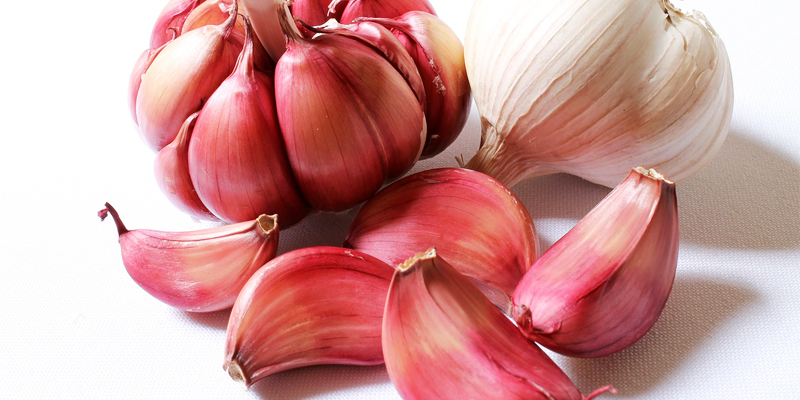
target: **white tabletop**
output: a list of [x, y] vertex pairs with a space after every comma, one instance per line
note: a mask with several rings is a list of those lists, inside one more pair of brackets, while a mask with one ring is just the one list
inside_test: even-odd
[[[146, 0], [135, 2], [30, 2], [7, 7], [1, 30], [3, 75], [0, 90], [0, 205], [0, 386], [3, 398], [117, 399], [399, 399], [383, 367], [312, 367], [268, 377], [246, 392], [222, 370], [222, 347], [228, 313], [190, 314], [174, 310], [146, 294], [128, 276], [122, 264], [113, 223], [99, 221], [95, 214], [107, 200], [117, 207], [130, 228], [184, 230], [204, 228], [173, 208], [159, 191], [152, 176], [153, 153], [140, 141], [128, 113], [126, 92], [131, 66], [148, 42], [149, 30], [164, 0]], [[800, 393], [800, 142], [800, 47], [797, 43], [798, 2], [767, 0], [760, 2], [695, 0], [692, 4], [705, 13], [726, 44], [732, 64], [736, 99], [730, 135], [718, 157], [701, 173], [678, 186], [681, 240], [677, 278], [665, 311], [650, 333], [629, 349], [605, 358], [580, 360], [554, 357], [584, 393], [606, 383], [618, 387], [618, 399], [788, 399]], [[609, 191], [564, 174], [526, 181], [514, 188], [534, 217], [544, 247], [548, 248]], [[297, 227], [282, 233], [280, 251], [315, 245], [339, 245], [356, 210], [344, 213], [312, 216]], [[475, 108], [459, 141], [439, 157], [419, 164], [414, 171], [455, 164], [454, 155], [472, 156], [478, 145], [479, 121]], [[470, 1], [432, 0], [441, 17], [463, 38]]]

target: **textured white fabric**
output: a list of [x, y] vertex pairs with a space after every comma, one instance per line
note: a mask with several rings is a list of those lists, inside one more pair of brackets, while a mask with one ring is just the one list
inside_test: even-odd
[[[36, 2], [8, 9], [2, 29], [4, 70], [0, 92], [0, 201], [0, 386], [3, 398], [116, 399], [399, 399], [383, 367], [316, 367], [286, 372], [260, 382], [246, 392], [222, 371], [222, 346], [228, 311], [202, 315], [178, 312], [147, 295], [125, 274], [112, 222], [100, 223], [95, 214], [107, 200], [116, 206], [130, 228], [185, 230], [203, 227], [172, 208], [156, 187], [151, 171], [154, 156], [138, 138], [127, 111], [126, 87], [131, 66], [147, 43], [150, 27], [164, 0], [132, 2]], [[727, 45], [733, 68], [736, 101], [730, 136], [718, 157], [703, 172], [678, 187], [681, 241], [678, 272], [673, 293], [661, 318], [643, 340], [619, 354], [589, 361], [554, 357], [584, 393], [606, 383], [617, 386], [620, 399], [787, 399], [800, 393], [800, 112], [800, 58], [796, 41], [798, 3], [773, 0], [758, 2], [696, 0]], [[569, 176], [557, 175], [524, 182], [513, 189], [529, 208], [546, 249], [570, 228], [609, 191]], [[312, 216], [295, 229], [282, 233], [281, 251], [313, 245], [339, 245], [356, 211]], [[456, 144], [436, 159], [420, 163], [415, 170], [454, 165], [455, 155], [472, 156], [479, 141], [479, 118], [474, 107], [467, 127]], [[432, 0], [440, 14], [463, 38], [470, 1]]]

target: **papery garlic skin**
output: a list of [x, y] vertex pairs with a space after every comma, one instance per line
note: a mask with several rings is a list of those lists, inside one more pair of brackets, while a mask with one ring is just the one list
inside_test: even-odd
[[139, 57], [135, 63], [129, 79], [129, 84], [128, 88], [129, 94], [128, 98], [130, 111], [135, 124], [138, 126], [138, 121], [136, 109], [138, 93], [142, 81], [142, 77], [160, 52], [164, 46], [158, 48], [145, 50]]
[[275, 258], [256, 272], [242, 290], [232, 310], [226, 335], [224, 368], [233, 378], [249, 386], [264, 377], [290, 369], [313, 365], [331, 364], [374, 365], [383, 363], [381, 337], [383, 308], [394, 269], [374, 258], [356, 251], [333, 247], [311, 247], [290, 252]]
[[482, 123], [481, 148], [467, 166], [491, 175], [510, 186], [529, 177], [564, 171], [613, 188], [627, 175], [631, 165], [649, 165], [677, 182], [688, 178], [704, 167], [720, 149], [729, 129], [732, 114], [733, 94], [730, 63], [724, 44], [701, 13], [683, 14], [666, 0], [625, 0], [612, 3], [600, 0], [509, 0], [501, 2], [479, 0], [474, 3], [465, 39], [467, 71]]
[[452, 399], [457, 400], [469, 399], [540, 400], [591, 399], [606, 391], [613, 391], [612, 387], [602, 387], [585, 398], [570, 380], [548, 356], [534, 344], [529, 342], [506, 316], [490, 302], [463, 276], [436, 254], [435, 249], [415, 256], [397, 268], [388, 293], [383, 321], [382, 340], [384, 357], [389, 375], [401, 397], [406, 400]]
[[677, 266], [679, 234], [675, 185], [653, 170], [647, 170], [641, 167], [633, 170], [628, 177], [561, 239], [545, 252], [521, 280], [513, 296], [514, 308], [513, 316], [524, 333], [532, 340], [552, 350], [568, 356], [593, 357], [608, 355], [626, 348], [641, 338], [652, 326], [661, 314], [672, 288]]
[[189, 170], [188, 154], [190, 141], [198, 113], [195, 113], [185, 121], [174, 141], [160, 150], [155, 159], [155, 174], [156, 182], [169, 201], [180, 210], [198, 219], [213, 221], [220, 221], [203, 203], [193, 185]]
[[316, 0], [294, 0], [290, 6], [291, 13], [294, 17], [308, 25], [315, 26], [321, 25], [333, 18], [339, 22], [341, 19], [341, 15], [348, 1]]
[[428, 127], [426, 143], [421, 158], [430, 158], [440, 153], [455, 141], [465, 125], [471, 108], [471, 93], [464, 62], [464, 49], [458, 36], [441, 19], [430, 13], [419, 11], [411, 11], [393, 19], [374, 19], [373, 21], [392, 29], [413, 59], [425, 85], [426, 99], [425, 114]]
[[420, 172], [402, 179], [384, 188], [363, 205], [349, 230], [345, 245], [376, 257], [390, 265], [396, 266], [424, 249], [435, 246], [438, 253], [460, 272], [480, 283], [482, 289], [501, 310], [510, 311], [510, 297], [522, 277], [536, 260], [538, 253], [538, 238], [532, 219], [520, 200], [503, 185], [487, 175], [471, 170], [455, 168], [446, 168]]
[[140, 133], [145, 143], [156, 152], [174, 140], [183, 122], [193, 113], [199, 111], [204, 103], [222, 82], [232, 71], [242, 47], [241, 38], [231, 34], [236, 18], [235, 11], [223, 25], [207, 26], [187, 32], [164, 47], [141, 78], [141, 83], [136, 101], [136, 112]]
[[369, 46], [354, 38], [333, 34], [318, 35], [311, 39], [304, 39], [284, 13], [284, 31], [287, 35], [287, 50], [276, 65], [275, 88], [279, 122], [284, 135], [289, 161], [303, 196], [312, 208], [322, 211], [341, 211], [352, 207], [365, 200], [379, 189], [383, 183], [407, 172], [418, 161], [424, 142], [426, 128], [422, 107], [404, 78], [384, 56]]
[[116, 211], [106, 202], [106, 208], [99, 213], [102, 218], [111, 213], [117, 226], [124, 265], [133, 280], [147, 292], [163, 302], [184, 311], [201, 312], [218, 311], [232, 306], [239, 292], [253, 273], [277, 254], [278, 228], [276, 216], [263, 215], [253, 221], [188, 232], [169, 232], [149, 230], [128, 230], [122, 223]]
[[233, 72], [208, 99], [199, 114], [188, 150], [188, 167], [193, 185], [203, 203], [219, 218], [228, 222], [240, 222], [253, 219], [262, 213], [279, 214], [283, 228], [291, 226], [306, 216], [309, 211], [297, 188], [287, 158], [276, 113], [272, 77], [254, 67], [254, 46], [252, 33], [249, 29], [244, 48]]

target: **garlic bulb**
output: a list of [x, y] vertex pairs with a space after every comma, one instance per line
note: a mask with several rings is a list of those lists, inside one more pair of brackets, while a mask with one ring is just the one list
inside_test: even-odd
[[[394, 18], [411, 11], [421, 11], [436, 15], [433, 7], [428, 0], [349, 0], [342, 14], [341, 19], [341, 23], [350, 23], [361, 17], [371, 17]], [[333, 0], [332, 5], [338, 4], [341, 0]]]
[[612, 3], [600, 0], [475, 0], [465, 39], [466, 62], [468, 75], [482, 122], [481, 148], [467, 166], [493, 176], [510, 187], [524, 178], [558, 172], [566, 172], [609, 187], [616, 186], [626, 176], [632, 165], [647, 165], [678, 181], [688, 178], [706, 165], [719, 150], [725, 138], [731, 121], [733, 94], [730, 64], [723, 42], [700, 12], [683, 13], [666, 0], [623, 0]]

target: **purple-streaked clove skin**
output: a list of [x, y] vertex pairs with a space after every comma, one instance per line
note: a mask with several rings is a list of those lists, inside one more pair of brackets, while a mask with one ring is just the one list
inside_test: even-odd
[[220, 221], [217, 217], [213, 215], [203, 203], [193, 185], [189, 171], [188, 158], [189, 145], [198, 113], [194, 113], [184, 123], [174, 141], [160, 150], [155, 159], [155, 174], [156, 182], [161, 190], [172, 204], [177, 208], [195, 218], [212, 221]]
[[302, 36], [286, 8], [281, 8], [281, 23], [287, 38], [287, 49], [276, 65], [275, 89], [279, 123], [283, 133], [290, 164], [303, 197], [313, 209], [324, 211], [342, 211], [361, 203], [372, 195], [386, 182], [404, 174], [416, 163], [422, 150], [426, 131], [422, 106], [404, 78], [386, 58], [373, 48], [354, 38], [335, 34], [320, 34], [309, 40]]
[[500, 309], [510, 313], [511, 295], [522, 277], [538, 257], [538, 237], [532, 220], [521, 201], [504, 186], [487, 175], [471, 170], [456, 168], [445, 168], [425, 171], [404, 178], [386, 187], [363, 205], [350, 228], [345, 246], [364, 252], [395, 266], [423, 250], [435, 246], [439, 254], [446, 258], [458, 271], [480, 283], [481, 288]]
[[293, 251], [275, 258], [256, 272], [242, 290], [233, 308], [227, 329], [224, 368], [234, 380], [241, 381], [248, 387], [260, 379], [289, 369], [322, 364], [373, 365], [383, 363], [381, 340], [381, 323], [386, 296], [394, 269], [375, 258], [353, 250], [333, 247], [312, 247]]
[[207, 26], [187, 32], [167, 44], [160, 52], [142, 76], [136, 100], [136, 113], [140, 134], [147, 145], [156, 152], [174, 140], [183, 122], [193, 113], [199, 111], [208, 98], [232, 71], [242, 47], [241, 37], [233, 33], [237, 14], [235, 7], [228, 19], [221, 25]]
[[445, 400], [484, 399], [523, 400], [584, 400], [593, 398], [606, 391], [615, 392], [610, 386], [603, 387], [587, 396], [582, 395], [569, 378], [536, 344], [530, 343], [510, 320], [499, 310], [469, 281], [432, 249], [413, 257], [397, 267], [387, 296], [383, 322], [382, 338], [384, 358], [389, 375], [401, 397], [406, 400]]
[[[357, 19], [363, 17], [394, 18], [404, 14], [410, 11], [421, 11], [436, 15], [434, 9], [429, 0], [350, 0], [342, 13], [341, 20], [342, 23], [352, 23]], [[331, 4], [339, 2], [335, 0]]]
[[403, 45], [414, 61], [424, 84], [426, 95], [425, 115], [428, 127], [426, 143], [421, 158], [430, 158], [440, 153], [456, 140], [465, 125], [470, 112], [471, 102], [471, 93], [464, 60], [464, 48], [458, 36], [441, 19], [430, 13], [419, 11], [411, 11], [393, 19], [367, 19], [391, 29]]
[[278, 240], [277, 216], [263, 215], [252, 221], [187, 232], [169, 232], [139, 229], [127, 230], [115, 209], [107, 203], [105, 208], [97, 214], [103, 219], [110, 214], [117, 226], [124, 265], [131, 278], [147, 292], [164, 303], [184, 311], [207, 312], [222, 310], [232, 306], [240, 290], [255, 271], [276, 255]]
[[425, 87], [414, 59], [410, 55], [401, 42], [391, 31], [380, 24], [369, 21], [361, 21], [352, 24], [344, 25], [330, 19], [324, 25], [315, 27], [305, 26], [306, 29], [313, 33], [332, 33], [355, 38], [367, 44], [384, 56], [405, 79], [423, 107], [426, 103]]
[[638, 167], [570, 231], [541, 256], [521, 280], [515, 291], [513, 316], [520, 328], [530, 339], [558, 353], [578, 357], [599, 357], [623, 350], [641, 338], [652, 326], [661, 314], [671, 290], [676, 272], [679, 238], [677, 204], [675, 185], [653, 170]]
[[245, 45], [234, 71], [209, 98], [200, 111], [188, 150], [188, 168], [194, 188], [202, 201], [214, 215], [227, 222], [240, 222], [253, 219], [262, 213], [279, 214], [282, 228], [292, 226], [308, 214], [308, 207], [300, 195], [288, 162], [276, 113], [272, 77], [254, 68], [254, 47], [252, 31], [247, 21]]

